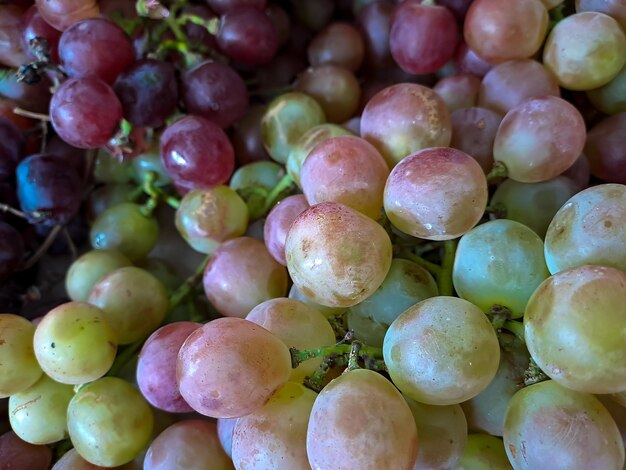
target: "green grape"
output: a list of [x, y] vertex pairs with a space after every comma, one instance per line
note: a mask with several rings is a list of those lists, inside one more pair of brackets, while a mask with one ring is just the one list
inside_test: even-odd
[[467, 301], [456, 297], [439, 296], [427, 299], [409, 308], [392, 323], [384, 338], [383, 351], [384, 359], [393, 382], [407, 396], [422, 403], [437, 405], [458, 404], [477, 395], [488, 386], [495, 375], [499, 364], [500, 351], [497, 336], [490, 322], [479, 308]]
[[616, 184], [603, 184], [583, 190], [571, 198], [555, 215], [547, 231], [545, 242], [545, 257], [548, 268], [552, 274], [577, 266], [595, 264], [626, 270], [626, 185]]
[[106, 210], [117, 205], [128, 201], [136, 189], [136, 187], [130, 184], [124, 183], [116, 184], [112, 183], [101, 186], [95, 189], [89, 196], [87, 203], [87, 213], [90, 223]]
[[626, 272], [608, 267], [588, 265], [559, 272], [542, 283], [530, 299], [524, 317], [525, 337], [529, 352], [539, 367], [551, 378], [563, 386], [582, 392], [601, 394], [617, 393], [626, 390], [626, 349], [624, 345], [624, 332], [626, 328], [626, 317], [623, 312], [626, 301]]
[[415, 421], [405, 400], [392, 383], [375, 371], [364, 369], [357, 369], [346, 372], [330, 382], [320, 393], [314, 403], [307, 432], [307, 450], [310, 466], [315, 469], [333, 470], [354, 469], [372, 470], [379, 469], [411, 469], [416, 461], [418, 446], [418, 438]]
[[419, 448], [417, 460], [412, 470], [447, 469], [454, 468], [461, 456], [467, 440], [467, 423], [463, 411], [459, 405], [437, 406], [420, 403], [405, 397], [407, 403], [415, 420], [419, 439]]
[[234, 429], [232, 441], [232, 458], [236, 468], [241, 469], [253, 469], [257, 468], [276, 469], [282, 468], [289, 469], [304, 469], [309, 468], [306, 445], [307, 431], [310, 416], [317, 394], [301, 385], [289, 382], [275, 392], [262, 408], [248, 415], [238, 419]]
[[312, 307], [320, 312], [327, 318], [334, 316], [342, 315], [347, 309], [344, 307], [330, 307], [324, 306], [315, 302], [308, 297], [303, 294], [301, 290], [298, 289], [297, 285], [293, 284], [290, 289], [288, 296], [290, 299], [294, 299]]
[[93, 464], [108, 467], [123, 465], [134, 459], [148, 443], [152, 433], [154, 419], [151, 409], [139, 392], [129, 383], [121, 379], [113, 377], [106, 377], [81, 387], [69, 404], [67, 416], [69, 434], [72, 442], [77, 451], [84, 459]]
[[604, 86], [588, 91], [586, 93], [593, 106], [604, 113], [612, 115], [626, 111], [626, 64], [617, 75], [617, 76]]
[[158, 147], [154, 147], [154, 148], [131, 159], [131, 161], [134, 172], [133, 176], [136, 183], [141, 185], [149, 172], [156, 172], [157, 178], [153, 185], [160, 187], [166, 186], [171, 183], [171, 179], [164, 167], [162, 163]]
[[498, 219], [478, 226], [463, 235], [457, 247], [453, 269], [453, 284], [458, 295], [479, 307], [485, 313], [494, 305], [500, 305], [509, 309], [515, 318], [522, 316], [529, 298], [542, 281], [550, 275], [547, 269], [543, 253], [544, 248], [541, 238], [529, 228], [515, 221], [504, 219]]
[[287, 174], [300, 186], [300, 175], [303, 164], [310, 152], [319, 144], [332, 137], [344, 135], [354, 135], [350, 131], [343, 127], [335, 124], [321, 124], [311, 128], [304, 133], [300, 137], [291, 148], [286, 163]]
[[267, 151], [274, 160], [284, 164], [287, 160], [290, 150], [304, 133], [311, 128], [325, 122], [326, 118], [320, 105], [312, 97], [300, 92], [289, 92], [279, 96], [270, 103], [261, 121], [261, 132], [263, 143]]
[[169, 262], [164, 259], [156, 257], [148, 257], [136, 262], [136, 266], [150, 273], [164, 285], [168, 291], [172, 291], [178, 288], [183, 281], [177, 273], [175, 268]]
[[121, 161], [116, 157], [104, 151], [100, 151], [95, 159], [94, 168], [94, 176], [98, 181], [106, 183], [126, 183], [131, 181], [134, 173], [132, 163], [129, 161]]
[[[302, 302], [293, 299], [283, 298], [276, 298], [264, 302], [254, 307], [246, 317], [246, 319], [263, 327], [277, 336], [289, 347], [293, 347], [301, 350], [318, 348], [332, 345], [336, 342], [334, 332], [330, 324], [320, 312]], [[320, 365], [322, 357], [307, 360], [292, 370], [289, 381], [302, 383], [305, 377], [313, 374]]]
[[94, 286], [88, 299], [89, 303], [102, 309], [104, 318], [112, 328], [118, 344], [128, 344], [148, 337], [162, 322], [167, 312], [169, 304], [167, 290], [159, 280], [145, 270], [135, 267], [124, 267], [114, 271], [100, 280]]
[[12, 429], [21, 439], [32, 444], [41, 445], [55, 443], [67, 437], [67, 421], [66, 417], [68, 405], [74, 395], [73, 386], [56, 382], [44, 374], [34, 385], [23, 391], [11, 396], [9, 400], [9, 416]]
[[147, 255], [155, 245], [158, 237], [158, 223], [151, 217], [144, 216], [141, 211], [141, 206], [131, 203], [121, 203], [106, 210], [95, 220], [91, 228], [90, 237], [92, 246], [97, 249], [111, 249], [119, 251], [133, 261], [139, 260]]
[[592, 395], [578, 392], [566, 388], [553, 381], [545, 381], [522, 389], [513, 396], [506, 414], [504, 428], [504, 443], [506, 452], [515, 470], [534, 470], [548, 468], [556, 470], [587, 470], [591, 469], [614, 470], [621, 470], [625, 460], [623, 442], [615, 421], [597, 398]]
[[35, 332], [35, 326], [29, 321], [23, 317], [11, 314], [0, 314], [0, 398], [4, 398], [27, 389], [37, 381], [43, 373], [33, 351], [33, 339]]
[[65, 282], [66, 289], [71, 300], [78, 301], [86, 301], [94, 285], [106, 275], [119, 268], [133, 265], [126, 256], [119, 252], [111, 250], [91, 250], [74, 261], [67, 272]]
[[68, 384], [82, 384], [102, 377], [110, 368], [115, 358], [117, 347], [113, 329], [105, 319], [106, 314], [97, 307], [83, 302], [70, 302], [57, 307], [46, 314], [36, 328], [34, 339], [34, 349], [38, 362], [45, 373], [57, 382]]
[[241, 193], [252, 188], [263, 188], [269, 191], [275, 187], [283, 176], [285, 171], [282, 166], [272, 161], [258, 161], [249, 163], [238, 168], [233, 174], [229, 183], [230, 188]]
[[[51, 470], [102, 470], [107, 468], [105, 467], [97, 466], [90, 463], [80, 456], [81, 455], [73, 448], [64, 454], [62, 458], [55, 463]], [[136, 460], [124, 465], [115, 467], [115, 470], [143, 470], [143, 459], [135, 465], [137, 458]], [[143, 456], [140, 455], [138, 458]]]
[[438, 295], [437, 285], [431, 274], [423, 268], [411, 261], [403, 259], [393, 259], [388, 273], [380, 288], [360, 303], [348, 309], [348, 327], [354, 330], [356, 337], [371, 346], [382, 347], [385, 334], [392, 322], [404, 311], [418, 302]]
[[577, 187], [573, 181], [563, 175], [550, 180], [536, 183], [522, 183], [511, 179], [507, 179], [499, 185], [492, 197], [490, 205], [496, 207], [501, 206], [504, 210], [504, 218], [522, 223], [536, 232], [540, 237], [544, 238], [549, 225], [554, 216], [567, 200], [577, 192]]
[[181, 235], [194, 250], [202, 253], [211, 254], [225, 241], [243, 235], [248, 227], [248, 206], [235, 190], [227, 186], [218, 186], [210, 189], [199, 189], [188, 192], [183, 198], [179, 207], [176, 212], [176, 227]]
[[454, 470], [512, 470], [513, 468], [507, 456], [502, 440], [496, 437], [485, 434], [469, 434], [467, 437], [467, 443], [463, 452], [462, 456]]

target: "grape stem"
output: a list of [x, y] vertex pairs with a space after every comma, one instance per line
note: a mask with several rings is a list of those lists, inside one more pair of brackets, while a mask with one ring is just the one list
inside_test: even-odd
[[373, 358], [382, 358], [382, 349], [374, 347], [366, 346], [359, 342], [356, 341], [351, 344], [346, 344], [340, 343], [335, 345], [319, 348], [303, 350], [299, 350], [295, 348], [290, 348], [292, 363], [292, 367], [296, 368], [303, 362], [312, 358], [333, 356], [348, 355], [353, 352], [352, 345], [356, 343], [360, 344], [359, 349], [354, 353], [358, 356], [362, 356], [366, 355]]
[[158, 174], [153, 171], [148, 171], [144, 176], [142, 184], [142, 190], [150, 197], [142, 207], [142, 213], [146, 216], [150, 216], [160, 201], [164, 201], [174, 209], [178, 209], [180, 205], [180, 200], [177, 198], [168, 194], [156, 186], [155, 184], [158, 179]]
[[287, 191], [292, 189], [294, 182], [292, 178], [286, 173], [278, 183], [270, 192], [266, 199], [264, 210], [264, 214], [268, 212], [277, 202], [286, 196]]
[[35, 119], [42, 121], [47, 122], [51, 120], [50, 116], [45, 114], [33, 112], [18, 107], [14, 107], [16, 108], [13, 108], [13, 113], [17, 115], [30, 118]]
[[27, 259], [16, 271], [24, 271], [30, 268], [36, 264], [39, 260], [47, 251], [62, 230], [63, 226], [61, 225], [57, 225], [51, 230], [44, 241], [30, 258]]
[[453, 295], [454, 290], [453, 288], [452, 273], [456, 250], [457, 244], [457, 240], [445, 240], [443, 248], [444, 252], [443, 254], [440, 274], [437, 278], [438, 289], [441, 296], [449, 296]]
[[172, 294], [169, 299], [169, 311], [171, 311], [178, 307], [191, 293], [201, 279], [211, 257], [209, 254], [197, 268], [195, 272], [184, 281]]
[[324, 358], [317, 370], [310, 376], [305, 377], [304, 382], [305, 386], [318, 393], [323, 389], [325, 378], [329, 371], [334, 367], [347, 367], [347, 359], [346, 355], [338, 355], [334, 354]]
[[503, 328], [509, 331], [515, 335], [519, 339], [523, 342], [525, 342], [525, 338], [524, 329], [523, 323], [518, 321], [509, 320], [504, 322]]
[[501, 178], [504, 178], [508, 176], [508, 170], [504, 163], [500, 161], [495, 161], [492, 170], [486, 175], [487, 183], [492, 184]]
[[8, 212], [14, 215], [23, 219], [27, 219], [27, 217], [25, 213], [16, 209], [15, 209], [10, 206], [3, 203], [0, 203], [0, 211], [4, 212]]
[[400, 252], [398, 256], [401, 258], [406, 259], [415, 263], [429, 271], [434, 277], [438, 279], [441, 275], [442, 267], [417, 255], [408, 250], [405, 250]]
[[351, 371], [359, 368], [358, 359], [359, 361], [359, 355], [362, 345], [359, 341], [354, 341], [351, 345], [349, 354], [348, 358], [348, 362], [347, 371]]

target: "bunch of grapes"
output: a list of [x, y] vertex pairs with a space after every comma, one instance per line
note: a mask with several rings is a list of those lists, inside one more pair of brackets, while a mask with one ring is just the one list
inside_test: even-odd
[[107, 468], [157, 470], [428, 470], [516, 469], [619, 470], [625, 468], [626, 413], [626, 2], [621, 0], [0, 0], [0, 470], [75, 470]]

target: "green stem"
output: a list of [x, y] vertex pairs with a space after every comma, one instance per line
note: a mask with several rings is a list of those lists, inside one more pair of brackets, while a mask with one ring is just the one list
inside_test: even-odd
[[440, 296], [449, 296], [453, 295], [454, 289], [453, 290], [452, 273], [453, 267], [457, 244], [457, 240], [448, 240], [444, 242], [444, 251], [442, 261], [440, 274], [437, 278], [438, 289]]
[[398, 256], [400, 258], [406, 259], [411, 261], [415, 263], [429, 271], [435, 278], [439, 278], [441, 275], [442, 267], [438, 265], [423, 258], [407, 250], [403, 250]]
[[292, 178], [287, 174], [286, 174], [271, 191], [267, 197], [264, 209], [264, 214], [268, 212], [282, 197], [284, 192], [293, 186], [294, 182]]
[[508, 170], [504, 163], [500, 161], [495, 161], [492, 170], [486, 175], [487, 183], [492, 184], [501, 178], [508, 176]]
[[143, 192], [149, 196], [149, 198], [142, 208], [142, 213], [147, 216], [151, 215], [158, 205], [161, 200], [175, 209], [178, 209], [180, 205], [180, 200], [177, 198], [168, 194], [158, 187], [155, 184], [158, 179], [158, 174], [153, 171], [148, 171], [144, 176], [141, 188]]
[[522, 322], [509, 320], [504, 323], [503, 328], [509, 331], [515, 335], [519, 339], [523, 342], [525, 342], [524, 326]]
[[203, 275], [205, 269], [210, 259], [210, 254], [203, 261], [192, 275], [187, 278], [172, 294], [169, 299], [169, 311], [171, 311], [178, 307], [191, 293]]
[[327, 373], [334, 367], [347, 367], [347, 359], [346, 355], [332, 355], [324, 358], [324, 359], [318, 368], [311, 376], [305, 377], [304, 381], [304, 385], [309, 388], [318, 393], [323, 389]]
[[358, 360], [360, 351], [362, 347], [362, 343], [356, 341], [351, 344], [351, 346], [348, 358], [348, 370], [354, 370], [359, 368]]
[[126, 365], [135, 357], [145, 342], [145, 338], [136, 342], [130, 344], [125, 347], [122, 352], [117, 355], [114, 362], [112, 366], [106, 375], [109, 376], [118, 376]]
[[[319, 348], [304, 350], [299, 350], [295, 348], [290, 348], [293, 369], [297, 367], [303, 362], [310, 359], [318, 357], [325, 357], [335, 355], [346, 355], [351, 353], [352, 349], [352, 344], [337, 344], [335, 345]], [[373, 357], [382, 358], [382, 348], [366, 346], [360, 343], [359, 351], [356, 353]]]

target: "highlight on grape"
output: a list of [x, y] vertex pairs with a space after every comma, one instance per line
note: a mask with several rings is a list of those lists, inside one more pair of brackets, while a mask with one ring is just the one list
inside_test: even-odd
[[621, 470], [626, 468], [626, 4], [625, 0], [0, 0], [0, 470]]

